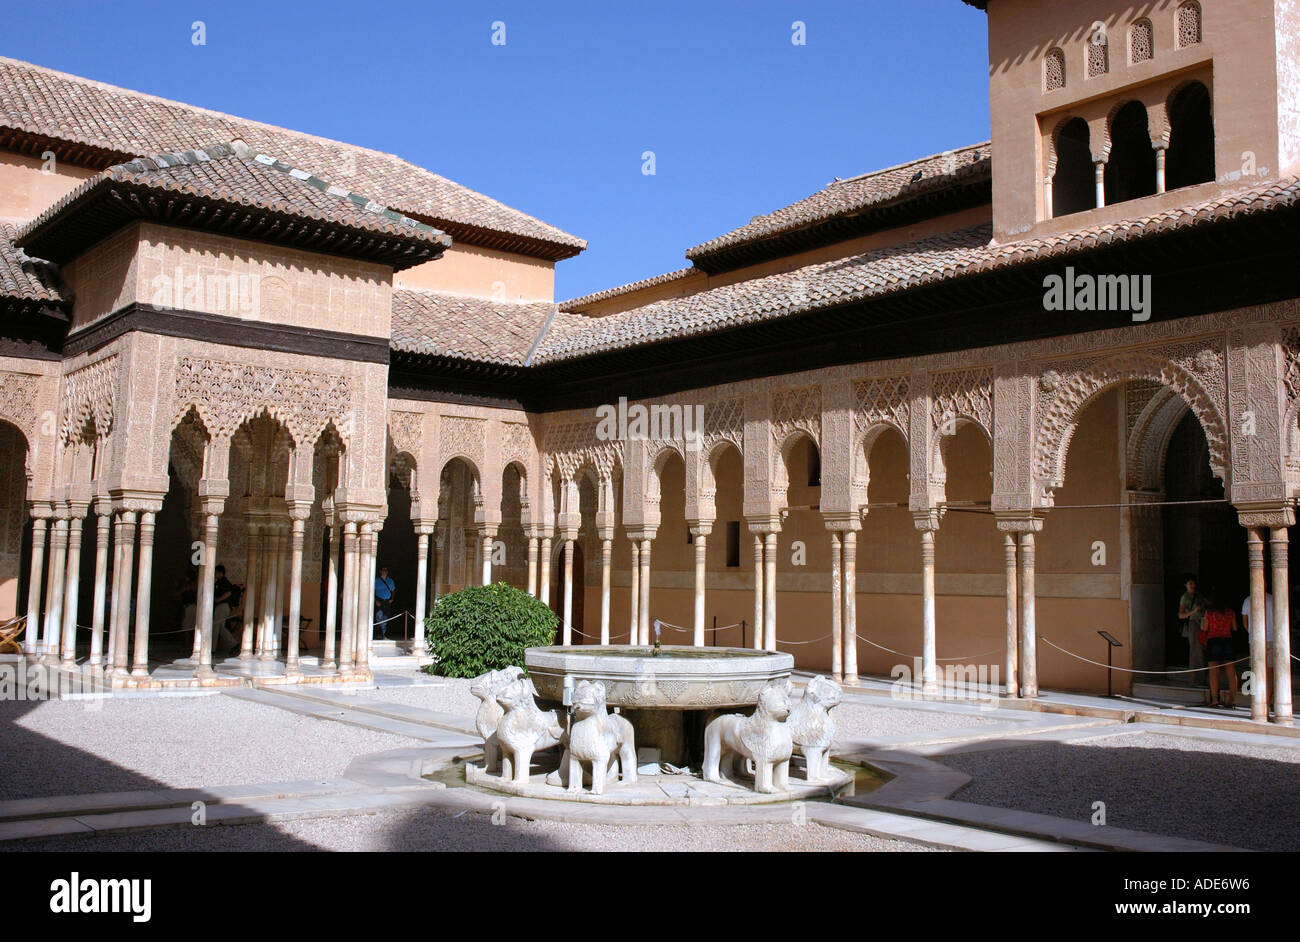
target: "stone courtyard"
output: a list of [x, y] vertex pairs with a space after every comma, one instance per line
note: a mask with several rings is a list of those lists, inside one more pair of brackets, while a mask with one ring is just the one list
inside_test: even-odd
[[[818, 851], [1202, 849], [1300, 849], [1295, 786], [1300, 775], [1300, 737], [1252, 732], [1250, 721], [1192, 709], [1116, 710], [1116, 701], [1062, 697], [1056, 705], [1073, 713], [1018, 709], [1002, 701], [937, 702], [906, 698], [880, 681], [849, 690], [838, 712], [837, 756], [871, 764], [886, 784], [837, 801], [787, 801], [748, 807], [616, 807], [511, 797], [426, 772], [451, 760], [480, 754], [468, 681], [435, 678], [410, 670], [377, 673], [373, 688], [271, 691], [248, 687], [196, 696], [134, 696], [0, 705], [0, 749], [32, 759], [0, 767], [0, 848], [7, 850], [481, 850]], [[1106, 805], [1106, 824], [1093, 824], [1097, 800]], [[204, 824], [195, 824], [195, 802], [203, 802]]]

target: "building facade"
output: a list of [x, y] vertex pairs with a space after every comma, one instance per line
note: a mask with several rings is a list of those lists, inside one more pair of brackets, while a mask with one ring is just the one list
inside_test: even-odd
[[[989, 70], [992, 140], [843, 180], [686, 252], [689, 268], [556, 305], [553, 265], [585, 248], [582, 240], [397, 158], [0, 59], [0, 301], [7, 311], [0, 388], [5, 533], [0, 550], [0, 615], [27, 618], [27, 656], [105, 670], [114, 686], [237, 683], [241, 663], [278, 682], [347, 680], [369, 675], [375, 567], [387, 566], [398, 583], [395, 607], [420, 621], [441, 592], [502, 579], [543, 597], [561, 614], [563, 643], [663, 641], [776, 647], [851, 684], [862, 675], [915, 677], [925, 695], [940, 695], [953, 672], [985, 667], [1007, 696], [1036, 696], [1039, 688], [1106, 690], [1107, 631], [1117, 642], [1118, 688], [1188, 664], [1176, 614], [1183, 573], [1195, 570], [1221, 601], [1252, 613], [1249, 657], [1260, 720], [1272, 687], [1277, 722], [1291, 722], [1288, 540], [1300, 478], [1300, 287], [1293, 273], [1300, 163], [1300, 6], [1288, 0], [1156, 0], [1143, 4], [988, 0]], [[226, 643], [212, 617], [216, 565], [244, 589]], [[194, 624], [185, 622], [185, 583], [193, 569]], [[1275, 627], [1270, 663], [1263, 628], [1270, 599]]]

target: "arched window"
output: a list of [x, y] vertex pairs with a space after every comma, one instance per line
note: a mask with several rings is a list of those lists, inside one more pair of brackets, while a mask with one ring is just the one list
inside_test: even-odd
[[1107, 205], [1151, 195], [1156, 192], [1156, 156], [1150, 140], [1146, 107], [1140, 101], [1130, 101], [1113, 114], [1110, 124], [1111, 149], [1105, 171], [1104, 183]]
[[1136, 63], [1151, 60], [1154, 56], [1154, 46], [1153, 27], [1151, 21], [1146, 18], [1140, 18], [1131, 25], [1129, 33], [1129, 43], [1130, 63]]
[[1066, 83], [1065, 64], [1065, 57], [1063, 51], [1059, 48], [1050, 49], [1044, 59], [1044, 90], [1049, 91], [1064, 88]]
[[1202, 38], [1202, 17], [1200, 5], [1196, 0], [1188, 0], [1179, 6], [1176, 12], [1177, 47], [1182, 48], [1200, 43]]
[[1193, 81], [1174, 94], [1168, 105], [1170, 138], [1166, 159], [1166, 188], [1171, 189], [1215, 180], [1214, 133], [1210, 95], [1204, 83]]
[[1082, 118], [1073, 118], [1062, 125], [1054, 135], [1056, 162], [1052, 185], [1052, 200], [1053, 216], [1061, 216], [1095, 208], [1095, 179], [1089, 140], [1089, 127]]
[[1089, 78], [1107, 74], [1109, 61], [1109, 39], [1104, 27], [1099, 26], [1089, 37], [1086, 46], [1086, 54], [1087, 74]]

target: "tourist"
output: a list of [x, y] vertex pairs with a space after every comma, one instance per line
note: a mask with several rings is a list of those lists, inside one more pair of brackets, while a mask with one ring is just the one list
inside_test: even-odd
[[238, 643], [226, 626], [226, 622], [230, 615], [234, 597], [234, 585], [226, 578], [226, 570], [222, 564], [215, 567], [216, 578], [213, 589], [214, 608], [213, 613], [213, 625], [223, 649], [229, 649], [230, 657], [238, 653]]
[[[1212, 705], [1235, 709], [1235, 695], [1237, 687], [1237, 678], [1233, 654], [1232, 634], [1237, 628], [1237, 616], [1229, 605], [1209, 605], [1203, 616], [1198, 640], [1204, 647], [1209, 667], [1209, 685]], [[1229, 682], [1224, 703], [1219, 702], [1219, 666], [1224, 667]]]
[[395, 582], [388, 574], [388, 567], [381, 567], [375, 581], [375, 618], [380, 630], [380, 637], [385, 640], [387, 636], [387, 622], [395, 588]]
[[[1203, 679], [1199, 669], [1205, 667], [1205, 653], [1200, 638], [1202, 620], [1207, 608], [1207, 599], [1197, 589], [1197, 578], [1195, 573], [1188, 573], [1185, 577], [1185, 593], [1180, 597], [1178, 617], [1184, 623], [1180, 633], [1188, 642], [1188, 667], [1193, 671], [1188, 678], [1194, 683], [1198, 683]], [[1211, 702], [1207, 693], [1206, 704]]]

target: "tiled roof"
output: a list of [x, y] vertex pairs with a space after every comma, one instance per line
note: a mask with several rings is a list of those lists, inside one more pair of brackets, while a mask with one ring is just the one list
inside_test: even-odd
[[397, 352], [446, 357], [517, 366], [524, 365], [540, 333], [557, 309], [552, 302], [513, 302], [477, 297], [396, 288], [393, 292], [392, 331], [391, 348]]
[[427, 220], [466, 241], [537, 252], [550, 257], [569, 257], [586, 247], [585, 241], [396, 156], [179, 103], [0, 57], [0, 128], [135, 157], [161, 152], [179, 152], [221, 141], [244, 140], [253, 150], [276, 154], [292, 164], [332, 182], [370, 196], [403, 213]]
[[694, 266], [663, 274], [560, 302], [558, 306], [560, 311], [579, 311], [588, 306], [646, 288], [661, 285], [697, 274], [704, 274]]
[[768, 214], [755, 217], [750, 223], [687, 250], [686, 257], [692, 260], [702, 259], [722, 250], [761, 241], [783, 233], [810, 226], [837, 217], [858, 213], [894, 202], [904, 201], [961, 183], [991, 178], [990, 141], [923, 158], [882, 170], [835, 181], [812, 195]]
[[65, 300], [59, 280], [53, 266], [41, 261], [30, 258], [14, 244], [15, 232], [8, 226], [0, 223], [0, 298], [27, 302], [59, 304]]
[[567, 313], [556, 317], [534, 358], [535, 364], [558, 361], [740, 326], [894, 294], [945, 281], [1087, 251], [1188, 228], [1221, 224], [1241, 217], [1286, 209], [1300, 205], [1300, 179], [1292, 178], [1208, 201], [1137, 218], [1064, 232], [1054, 236], [997, 244], [990, 243], [991, 226], [985, 225], [927, 238], [902, 246], [882, 248], [851, 258], [821, 262], [791, 271], [716, 288], [682, 298], [663, 300], [597, 319]]
[[[214, 145], [177, 154], [159, 154], [113, 166], [84, 182], [18, 231], [17, 243], [27, 245], [59, 241], [53, 233], [65, 216], [88, 204], [97, 193], [116, 184], [134, 185], [183, 197], [198, 197], [237, 207], [252, 209], [385, 237], [390, 243], [407, 247], [398, 253], [416, 261], [435, 256], [452, 243], [449, 236], [428, 225], [408, 218], [366, 198], [293, 167], [273, 157], [251, 151], [241, 142]], [[77, 235], [92, 242], [96, 236], [91, 227], [78, 227]]]

